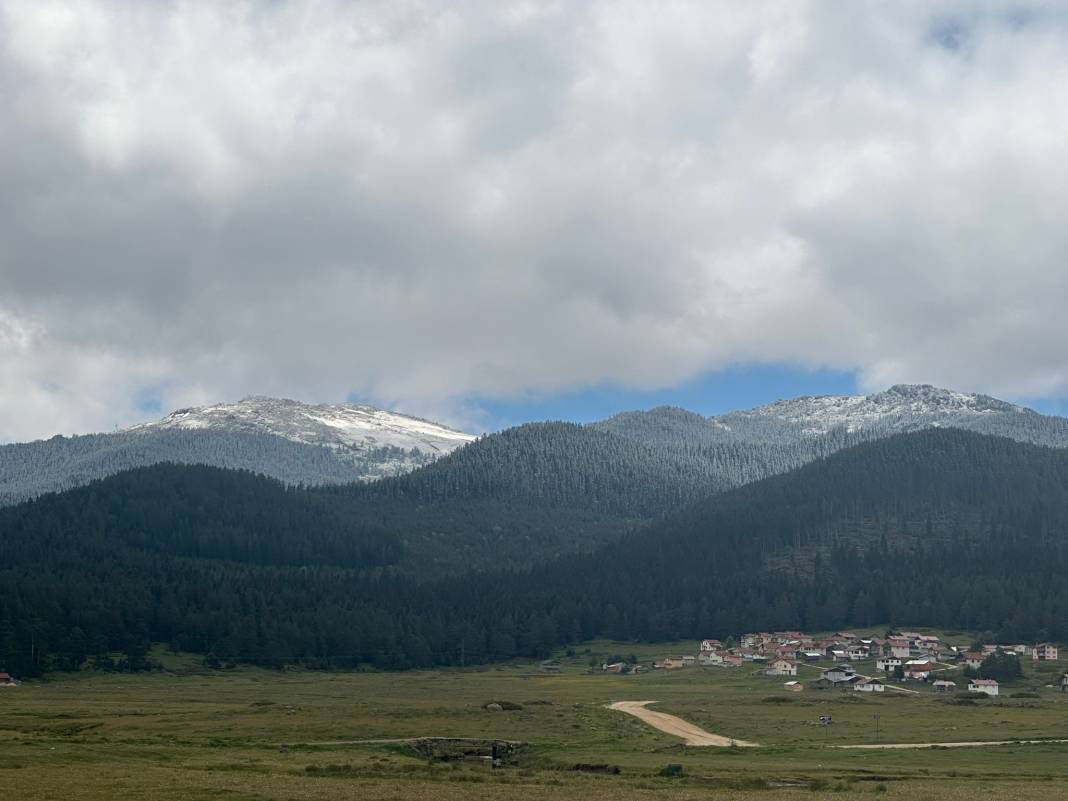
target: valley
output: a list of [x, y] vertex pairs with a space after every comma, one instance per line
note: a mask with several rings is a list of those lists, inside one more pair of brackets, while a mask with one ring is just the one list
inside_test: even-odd
[[[198, 658], [157, 650], [165, 670], [141, 675], [70, 675], [26, 683], [0, 697], [0, 793], [29, 801], [71, 796], [92, 801], [123, 796], [165, 799], [372, 799], [549, 799], [561, 796], [601, 799], [786, 799], [811, 797], [811, 790], [833, 791], [838, 798], [1026, 799], [1068, 796], [1068, 744], [1053, 741], [1068, 738], [1068, 695], [1049, 687], [1027, 660], [1024, 675], [1003, 698], [961, 704], [933, 693], [869, 695], [808, 689], [796, 695], [785, 691], [780, 679], [717, 668], [659, 671], [633, 676], [592, 673], [588, 663], [617, 651], [634, 651], [641, 662], [695, 647], [695, 642], [637, 644], [593, 641], [558, 654], [560, 673], [544, 675], [536, 662], [518, 661], [486, 668], [380, 673], [203, 669]], [[607, 708], [612, 702], [657, 700], [652, 707], [708, 731], [761, 744], [754, 748], [691, 747], [633, 717]], [[450, 761], [448, 741], [420, 750], [433, 737], [479, 741], [486, 756], [493, 740], [523, 744], [495, 771], [480, 757]], [[1006, 744], [979, 748], [852, 749], [877, 742], [873, 716], [878, 715], [882, 744], [1000, 740]], [[819, 716], [831, 715], [833, 724], [820, 727]]]

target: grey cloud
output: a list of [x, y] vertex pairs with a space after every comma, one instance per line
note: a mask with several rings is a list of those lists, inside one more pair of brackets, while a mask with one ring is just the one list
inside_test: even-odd
[[78, 4], [0, 0], [0, 155], [0, 439], [99, 429], [144, 417], [143, 398], [159, 391], [164, 408], [258, 392], [329, 401], [354, 394], [411, 411], [463, 418], [469, 396], [565, 390], [605, 380], [652, 388], [737, 361], [788, 361], [858, 370], [867, 384], [921, 380], [1011, 395], [1067, 392], [1064, 247], [1068, 58], [1061, 45], [1068, 23], [1053, 4], [1032, 4], [1009, 16], [975, 3], [522, 4], [179, 3], [136, 6], [105, 0]]

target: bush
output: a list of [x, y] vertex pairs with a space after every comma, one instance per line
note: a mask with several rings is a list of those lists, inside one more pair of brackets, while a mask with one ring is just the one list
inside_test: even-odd
[[670, 763], [664, 767], [659, 771], [658, 775], [662, 777], [682, 777], [685, 773], [683, 765], [676, 763]]

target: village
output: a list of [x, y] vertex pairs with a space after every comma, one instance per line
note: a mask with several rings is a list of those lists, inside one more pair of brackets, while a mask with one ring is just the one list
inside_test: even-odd
[[[785, 679], [782, 689], [791, 692], [834, 689], [865, 693], [880, 693], [919, 682], [938, 693], [968, 692], [997, 698], [1002, 688], [998, 679], [1005, 673], [1018, 673], [1018, 660], [1030, 659], [1036, 662], [1056, 662], [1060, 656], [1057, 645], [1045, 642], [1032, 645], [951, 644], [934, 635], [908, 631], [892, 632], [883, 637], [837, 632], [829, 636], [812, 636], [799, 631], [746, 633], [736, 640], [702, 639], [697, 655], [668, 656], [649, 665], [616, 661], [603, 663], [600, 668], [603, 673], [637, 675], [653, 670], [677, 670], [689, 668], [749, 669], [756, 675]], [[1068, 669], [1057, 677], [1055, 687], [1068, 693]], [[867, 676], [854, 666], [859, 662], [872, 665]]]

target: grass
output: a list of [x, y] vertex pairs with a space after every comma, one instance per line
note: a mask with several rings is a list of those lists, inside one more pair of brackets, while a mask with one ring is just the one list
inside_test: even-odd
[[[747, 669], [689, 669], [625, 677], [587, 673], [590, 656], [636, 652], [641, 658], [693, 652], [694, 643], [647, 646], [598, 642], [563, 660], [560, 675], [541, 675], [534, 664], [400, 674], [241, 670], [206, 673], [195, 659], [172, 654], [165, 672], [133, 676], [84, 673], [28, 683], [0, 693], [0, 797], [30, 801], [61, 798], [227, 799], [267, 801], [286, 799], [565, 799], [763, 799], [827, 797], [904, 799], [927, 793], [946, 800], [1068, 798], [1068, 744], [1011, 745], [980, 748], [865, 751], [835, 749], [828, 746], [874, 742], [876, 713], [883, 743], [1068, 738], [1068, 696], [1044, 685], [1062, 665], [1036, 667], [1024, 659], [1026, 675], [999, 699], [959, 705], [922, 687], [918, 695], [887, 692], [880, 696], [809, 690], [787, 695], [780, 679], [755, 676]], [[759, 749], [690, 749], [631, 717], [603, 708], [612, 700], [650, 700], [660, 708], [718, 733], [762, 743]], [[431, 762], [397, 740], [423, 736], [490, 738], [528, 742], [513, 766], [492, 772], [483, 761]], [[521, 709], [488, 711], [489, 701], [511, 701]], [[831, 714], [832, 726], [818, 726], [820, 714]], [[1012, 691], [1038, 696], [1011, 699]]]

